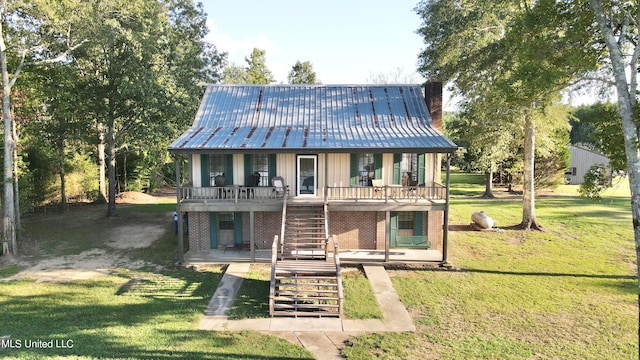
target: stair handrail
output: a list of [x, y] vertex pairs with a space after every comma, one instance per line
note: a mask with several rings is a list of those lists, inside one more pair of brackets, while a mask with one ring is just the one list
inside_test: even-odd
[[334, 245], [334, 260], [336, 268], [336, 276], [337, 284], [338, 298], [339, 312], [339, 316], [342, 317], [343, 313], [343, 302], [344, 296], [343, 292], [341, 272], [340, 268], [339, 247], [337, 236], [334, 234], [332, 237]]
[[278, 248], [278, 235], [274, 235], [274, 239], [272, 245], [271, 271], [270, 286], [269, 302], [270, 316], [271, 314], [273, 317], [274, 309], [275, 296], [276, 268]]
[[324, 221], [325, 241], [324, 247], [325, 251], [325, 260], [328, 260], [329, 250], [329, 228], [328, 223], [329, 219], [328, 206], [328, 202], [325, 197], [324, 207], [323, 212], [324, 210]]
[[287, 203], [287, 196], [286, 191], [283, 196], [283, 206], [281, 223], [280, 240], [280, 251], [281, 261], [284, 257], [284, 240], [285, 230]]

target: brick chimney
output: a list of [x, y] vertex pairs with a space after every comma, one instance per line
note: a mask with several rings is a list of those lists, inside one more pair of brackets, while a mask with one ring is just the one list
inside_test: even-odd
[[439, 82], [437, 79], [433, 78], [425, 86], [425, 98], [427, 106], [429, 110], [432, 121], [432, 127], [436, 129], [441, 132], [443, 131], [442, 116], [442, 96], [443, 98], [442, 82]]

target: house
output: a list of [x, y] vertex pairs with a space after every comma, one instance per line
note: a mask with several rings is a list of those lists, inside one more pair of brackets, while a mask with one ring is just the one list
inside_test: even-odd
[[565, 173], [565, 179], [569, 184], [578, 185], [584, 183], [584, 176], [593, 165], [601, 165], [605, 167], [609, 165], [609, 160], [606, 156], [591, 150], [581, 147], [573, 145], [570, 145], [570, 166]]
[[[230, 252], [256, 262], [267, 257], [275, 235], [284, 236], [285, 221], [283, 214], [288, 206], [318, 206], [320, 215], [324, 206], [326, 214], [326, 230], [318, 229], [325, 238], [335, 234], [342, 252], [379, 254], [383, 261], [393, 261], [395, 255], [408, 251], [422, 251], [418, 260], [443, 263], [447, 261], [447, 231], [449, 200], [448, 177], [448, 158], [458, 147], [441, 133], [441, 112], [442, 84], [433, 80], [423, 89], [416, 85], [208, 85], [193, 125], [168, 147], [176, 162], [178, 213], [188, 212], [188, 246], [187, 259], [206, 258], [213, 260]], [[183, 261], [183, 233], [179, 231], [179, 262]], [[441, 167], [443, 160], [447, 167], [444, 182]]]

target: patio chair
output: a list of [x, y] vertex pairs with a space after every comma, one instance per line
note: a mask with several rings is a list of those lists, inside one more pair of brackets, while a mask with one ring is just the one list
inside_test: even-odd
[[287, 191], [283, 177], [279, 176], [277, 176], [272, 178], [271, 182], [275, 192], [277, 197], [283, 197]]

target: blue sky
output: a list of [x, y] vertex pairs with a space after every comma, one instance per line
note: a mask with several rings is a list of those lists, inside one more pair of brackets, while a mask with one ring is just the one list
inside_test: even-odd
[[[415, 33], [422, 21], [413, 10], [419, 0], [397, 0], [391, 1], [369, 0], [323, 0], [319, 1], [287, 0], [235, 0], [203, 0], [204, 8], [208, 16], [209, 33], [208, 40], [216, 45], [220, 51], [228, 52], [230, 61], [240, 65], [255, 47], [266, 50], [267, 65], [274, 75], [278, 83], [286, 83], [289, 70], [296, 61], [310, 61], [320, 81], [325, 84], [363, 84], [374, 74], [391, 74], [401, 68], [406, 75], [410, 75], [416, 71], [418, 54], [424, 45], [421, 38]], [[424, 80], [416, 74], [415, 78], [419, 82]]]

